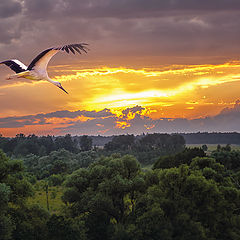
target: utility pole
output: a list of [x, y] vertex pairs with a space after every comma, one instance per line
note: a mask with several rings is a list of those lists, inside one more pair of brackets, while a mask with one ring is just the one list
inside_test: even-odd
[[49, 204], [48, 191], [48, 184], [47, 182], [45, 186], [46, 195], [47, 209], [49, 213]]

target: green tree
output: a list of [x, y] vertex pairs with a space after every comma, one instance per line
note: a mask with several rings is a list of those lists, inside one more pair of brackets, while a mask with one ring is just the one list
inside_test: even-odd
[[[64, 202], [68, 202], [73, 216], [79, 216], [87, 213], [86, 222], [91, 224], [87, 224], [87, 226], [92, 233], [89, 239], [106, 239], [106, 235], [112, 227], [119, 225], [125, 225], [127, 218], [134, 212], [135, 206], [135, 201], [139, 193], [145, 189], [144, 179], [141, 173], [139, 164], [133, 156], [126, 155], [120, 158], [116, 156], [116, 158], [112, 157], [103, 158], [95, 163], [91, 164], [88, 169], [80, 169], [76, 171], [67, 179], [66, 184], [67, 189], [63, 197]], [[92, 224], [93, 222], [99, 223], [96, 230], [96, 224]]]
[[47, 211], [37, 205], [28, 205], [24, 204], [21, 208], [11, 209], [10, 213], [13, 217], [12, 218], [15, 224], [15, 228], [12, 234], [12, 239], [17, 240], [43, 240], [47, 239], [48, 230], [47, 227], [46, 223], [49, 219], [49, 215]]
[[78, 150], [76, 144], [73, 140], [70, 134], [66, 134], [65, 136], [60, 136], [55, 139], [56, 150], [57, 149], [63, 149], [67, 150], [71, 152], [78, 152]]
[[25, 165], [28, 172], [35, 175], [39, 179], [47, 178], [54, 174], [56, 175], [60, 174], [62, 175], [70, 173], [77, 169], [83, 167], [87, 167], [97, 159], [97, 153], [93, 151], [87, 151], [76, 153], [72, 153], [64, 149], [59, 149], [61, 150], [53, 151], [46, 156], [39, 156], [31, 154], [28, 155], [23, 158], [24, 165]]
[[224, 147], [222, 147], [222, 151], [226, 151], [230, 152], [231, 150], [231, 146], [232, 145], [228, 144]]
[[198, 148], [196, 147], [194, 148], [185, 148], [184, 151], [181, 152], [174, 155], [165, 156], [161, 157], [155, 162], [153, 167], [154, 169], [161, 168], [168, 168], [177, 167], [181, 165], [182, 164], [186, 164], [190, 165], [193, 158], [198, 157], [205, 157], [206, 155], [202, 148]]
[[203, 144], [201, 148], [202, 148], [205, 153], [208, 149], [207, 145], [205, 144]]
[[0, 231], [2, 235], [0, 239], [8, 239], [10, 235], [14, 235], [17, 231], [19, 224], [20, 219], [17, 213], [18, 212], [25, 207], [27, 197], [32, 196], [33, 193], [31, 185], [27, 180], [24, 174], [24, 170], [22, 162], [15, 160], [11, 160], [0, 150], [0, 193], [1, 191], [0, 198], [0, 227], [2, 231]]
[[215, 158], [217, 162], [221, 163], [222, 164], [229, 170], [237, 171], [240, 170], [240, 151], [232, 150], [234, 151], [227, 151], [223, 149], [222, 147], [220, 151], [214, 151], [211, 153], [211, 157]]
[[182, 165], [177, 168], [172, 168], [158, 171], [159, 182], [148, 188], [147, 193], [141, 196], [136, 201], [136, 217], [134, 226], [130, 232], [133, 236], [139, 236], [134, 239], [172, 239], [176, 240], [187, 239], [196, 239], [203, 240], [214, 239], [218, 240], [233, 239], [238, 239], [240, 235], [239, 228], [240, 224], [238, 211], [240, 204], [239, 200], [240, 192], [234, 185], [227, 176], [224, 180], [224, 166], [218, 163], [212, 158], [198, 158], [193, 159], [191, 166]]
[[58, 186], [62, 184], [64, 180], [63, 176], [59, 174], [54, 174], [49, 177], [49, 182], [50, 186]]
[[[49, 136], [45, 136], [39, 137], [39, 145], [44, 147], [44, 149], [46, 152], [46, 154], [48, 154], [53, 151], [56, 150], [56, 147], [52, 137], [48, 135]], [[44, 150], [39, 149], [39, 155], [42, 156], [43, 156], [43, 153], [45, 152], [40, 152]]]
[[128, 151], [133, 149], [135, 139], [134, 135], [118, 135], [113, 137], [112, 141], [111, 141], [106, 144], [105, 143], [104, 149], [108, 151], [117, 151], [115, 150], [122, 151]]
[[11, 233], [13, 229], [13, 224], [8, 214], [8, 204], [10, 191], [10, 187], [3, 183], [0, 183], [0, 239], [4, 240], [6, 239], [10, 239]]
[[185, 141], [183, 137], [181, 135], [175, 134], [174, 135], [164, 134], [155, 133], [153, 134], [148, 134], [136, 142], [135, 147], [135, 151], [134, 153], [137, 158], [141, 163], [146, 164], [151, 164], [155, 162], [161, 156], [170, 155], [175, 154], [184, 150], [185, 145]]
[[48, 231], [48, 239], [53, 240], [77, 240], [81, 239], [82, 240], [86, 240], [86, 229], [84, 223], [84, 222], [80, 217], [76, 218], [69, 218], [62, 216], [58, 216], [54, 214], [53, 214], [47, 223]]
[[92, 138], [86, 135], [83, 135], [80, 139], [80, 146], [82, 151], [90, 151], [92, 148]]

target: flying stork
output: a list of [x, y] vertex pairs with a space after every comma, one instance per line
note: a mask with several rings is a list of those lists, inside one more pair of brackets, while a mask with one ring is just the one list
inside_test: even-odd
[[68, 94], [68, 93], [62, 86], [60, 82], [52, 80], [48, 75], [47, 71], [47, 67], [48, 63], [53, 56], [60, 51], [65, 51], [68, 53], [73, 52], [71, 53], [75, 54], [75, 51], [81, 55], [81, 51], [87, 53], [88, 48], [85, 46], [89, 45], [85, 43], [81, 43], [79, 44], [72, 44], [66, 45], [59, 47], [53, 47], [45, 50], [35, 57], [32, 61], [28, 67], [18, 60], [14, 59], [8, 60], [1, 62], [0, 63], [0, 64], [4, 64], [9, 67], [14, 71], [17, 73], [13, 75], [12, 75], [7, 78], [7, 80], [15, 78], [15, 77], [20, 78], [24, 78], [34, 80], [46, 80], [58, 87]]

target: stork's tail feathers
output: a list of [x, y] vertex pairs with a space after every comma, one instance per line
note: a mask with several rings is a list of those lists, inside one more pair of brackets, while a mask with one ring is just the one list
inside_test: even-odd
[[8, 75], [6, 76], [6, 80], [16, 80], [18, 78], [23, 78], [29, 76], [29, 71], [23, 71], [25, 72], [16, 73], [18, 74]]

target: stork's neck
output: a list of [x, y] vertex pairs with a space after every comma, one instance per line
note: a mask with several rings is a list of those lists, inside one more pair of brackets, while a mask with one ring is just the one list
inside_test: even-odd
[[52, 84], [57, 85], [58, 82], [53, 80], [52, 79], [48, 77], [47, 80], [52, 83]]

